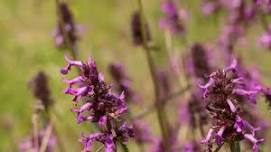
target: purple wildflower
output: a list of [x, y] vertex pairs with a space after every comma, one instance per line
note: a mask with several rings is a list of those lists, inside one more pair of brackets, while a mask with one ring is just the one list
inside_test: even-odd
[[249, 123], [239, 116], [240, 115], [241, 107], [237, 96], [245, 97], [245, 99], [250, 98], [250, 96], [253, 96], [257, 93], [253, 90], [249, 90], [252, 88], [242, 86], [246, 83], [240, 75], [240, 72], [238, 68], [237, 60], [234, 60], [231, 65], [221, 70], [212, 73], [209, 77], [210, 77], [209, 82], [205, 85], [200, 87], [204, 90], [204, 97], [207, 104], [206, 108], [210, 114], [212, 118], [212, 123], [213, 125], [209, 131], [206, 138], [201, 142], [208, 145], [212, 145], [214, 141], [217, 145], [221, 145], [224, 141], [230, 142], [239, 141], [245, 139], [249, 141], [253, 144], [253, 150], [257, 151], [259, 143], [263, 142], [263, 139], [256, 139], [255, 135], [259, 128], [255, 128]]
[[[144, 35], [142, 29], [142, 23], [140, 15], [141, 14], [137, 11], [136, 10], [132, 16], [131, 24], [131, 28], [133, 41], [135, 45], [142, 45], [144, 40]], [[145, 31], [145, 33], [146, 41], [150, 41], [151, 39], [151, 34], [149, 30], [149, 27], [147, 23], [146, 22], [144, 26], [143, 24]]]
[[260, 37], [259, 41], [261, 46], [268, 49], [271, 49], [271, 27], [269, 27], [267, 31]]
[[219, 1], [209, 0], [205, 0], [207, 1], [203, 1], [202, 7], [202, 11], [205, 16], [209, 16], [216, 13], [220, 9], [221, 5]]
[[269, 0], [254, 0], [255, 4], [257, 7], [261, 12], [259, 13], [262, 13], [267, 14], [271, 12], [271, 1]]
[[65, 93], [74, 96], [73, 100], [77, 106], [81, 100], [81, 107], [71, 110], [77, 114], [77, 121], [79, 124], [85, 122], [92, 122], [97, 124], [101, 131], [100, 133], [92, 134], [87, 137], [85, 135], [81, 141], [83, 144], [85, 150], [90, 150], [93, 142], [96, 141], [103, 143], [107, 152], [114, 152], [116, 148], [116, 142], [127, 142], [128, 138], [134, 136], [132, 128], [124, 122], [124, 116], [127, 111], [127, 107], [125, 101], [124, 92], [120, 95], [116, 95], [111, 92], [110, 86], [106, 84], [102, 75], [98, 71], [95, 62], [89, 58], [87, 62], [84, 63], [80, 61], [73, 61], [66, 57], [66, 60], [69, 64], [61, 70], [61, 74], [68, 74], [72, 67], [76, 67], [80, 69], [81, 75], [71, 80], [64, 80], [70, 86], [66, 89]]
[[185, 27], [183, 22], [183, 18], [184, 18], [186, 13], [179, 14], [176, 4], [171, 0], [168, 0], [163, 3], [162, 4], [162, 10], [165, 14], [165, 16], [160, 22], [160, 27], [163, 29], [167, 30], [173, 34], [183, 34], [185, 31]]
[[115, 84], [118, 91], [120, 94], [123, 90], [125, 95], [126, 101], [136, 101], [136, 98], [135, 93], [131, 88], [131, 81], [126, 73], [122, 64], [118, 63], [111, 63], [108, 68], [110, 73], [112, 77], [116, 83]]
[[40, 71], [30, 82], [29, 84], [33, 94], [36, 98], [40, 100], [45, 109], [48, 110], [48, 108], [53, 102], [52, 98], [51, 100], [50, 92], [48, 84], [48, 76], [42, 71]]
[[219, 45], [221, 49], [223, 52], [224, 57], [226, 64], [230, 64], [233, 58], [234, 54], [234, 48], [237, 42], [242, 38], [244, 34], [244, 30], [240, 25], [236, 24], [229, 24], [225, 26], [221, 35], [219, 39]]
[[58, 48], [66, 48], [71, 47], [68, 45], [74, 46], [78, 39], [78, 31], [79, 27], [75, 25], [74, 20], [73, 22], [73, 17], [72, 13], [69, 8], [67, 4], [63, 2], [62, 2], [57, 6], [58, 16], [58, 24], [54, 34], [55, 39], [55, 43]]
[[150, 132], [150, 128], [142, 121], [138, 120], [134, 120], [136, 121], [133, 121], [133, 126], [135, 135], [134, 140], [135, 138], [136, 142], [141, 144], [146, 143], [150, 143], [154, 141], [154, 139], [151, 134]]
[[207, 76], [211, 71], [211, 67], [208, 61], [209, 61], [209, 57], [208, 50], [202, 45], [198, 43], [196, 43], [192, 46], [191, 50], [191, 54], [188, 60], [187, 67], [189, 75], [190, 76], [196, 79], [200, 79], [202, 81], [206, 81], [207, 77]]

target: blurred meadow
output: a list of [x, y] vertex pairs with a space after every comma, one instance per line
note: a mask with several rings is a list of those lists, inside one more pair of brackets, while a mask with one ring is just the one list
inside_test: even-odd
[[[45, 71], [49, 78], [49, 84], [54, 102], [53, 122], [56, 127], [56, 133], [62, 135], [60, 139], [64, 146], [65, 151], [69, 152], [80, 151], [81, 145], [78, 141], [81, 132], [91, 132], [91, 128], [86, 124], [77, 126], [74, 113], [70, 112], [72, 106], [71, 101], [71, 97], [64, 95], [63, 91], [66, 87], [62, 82], [62, 78], [58, 71], [66, 64], [64, 60], [64, 55], [69, 53], [64, 50], [60, 50], [55, 47], [53, 35], [56, 25], [56, 4], [54, 0], [0, 0], [0, 99], [1, 103], [0, 110], [0, 151], [7, 152], [17, 151], [18, 143], [26, 136], [31, 133], [31, 117], [35, 100], [30, 91], [28, 85], [29, 80], [40, 70]], [[153, 98], [153, 89], [145, 55], [141, 48], [133, 46], [130, 28], [130, 21], [131, 15], [137, 8], [136, 0], [127, 1], [121, 0], [68, 0], [67, 2], [71, 9], [74, 15], [74, 21], [82, 26], [82, 31], [78, 45], [78, 49], [80, 53], [80, 59], [85, 60], [90, 56], [95, 60], [100, 71], [105, 74], [105, 79], [109, 82], [111, 78], [107, 70], [107, 65], [114, 61], [122, 62], [132, 80], [132, 86], [140, 95], [141, 99], [144, 104], [138, 104], [132, 108], [134, 114], [152, 104]], [[173, 42], [174, 49], [184, 53], [188, 51], [191, 45], [195, 42], [199, 42], [215, 47], [217, 38], [221, 32], [221, 28], [224, 24], [224, 11], [205, 19], [200, 10], [200, 1], [196, 0], [191, 0], [187, 1], [181, 0], [181, 6], [189, 11], [189, 17], [187, 27], [186, 43], [180, 38], [175, 38]], [[248, 34], [249, 41], [242, 43], [240, 49], [235, 49], [239, 54], [244, 57], [246, 65], [256, 66], [261, 70], [264, 81], [270, 86], [271, 82], [270, 75], [271, 77], [271, 52], [258, 46], [257, 41], [257, 37], [264, 32], [260, 25], [256, 25], [251, 28]], [[166, 67], [166, 57], [164, 38], [164, 34], [159, 27], [158, 22], [162, 15], [160, 7], [160, 2], [156, 0], [143, 0], [146, 17], [148, 21], [153, 38], [153, 42], [161, 47], [160, 51], [154, 52], [156, 64]], [[153, 133], [159, 135], [159, 130], [155, 112], [143, 119], [151, 126]], [[270, 114], [264, 102], [260, 102], [259, 107], [263, 109], [261, 112], [264, 117], [270, 120]], [[265, 148], [268, 152], [271, 146], [268, 145]], [[174, 117], [174, 110], [169, 114]], [[135, 148], [129, 151], [139, 151]], [[270, 136], [266, 141], [271, 140]], [[167, 107], [171, 110], [171, 105]], [[213, 51], [219, 51], [214, 48]]]

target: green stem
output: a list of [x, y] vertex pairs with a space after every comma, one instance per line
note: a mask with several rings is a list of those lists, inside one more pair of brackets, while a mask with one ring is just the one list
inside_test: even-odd
[[[167, 105], [165, 104], [169, 103], [167, 102], [173, 99], [178, 97], [186, 92], [190, 89], [190, 86], [186, 86], [186, 87], [175, 92], [171, 94], [167, 97], [165, 99], [161, 100], [162, 105], [165, 106]], [[144, 117], [154, 111], [156, 107], [156, 104], [154, 104], [152, 105], [145, 110], [139, 114], [135, 116], [134, 116], [133, 120], [140, 119]]]
[[145, 51], [147, 59], [147, 60], [151, 74], [152, 80], [154, 87], [156, 105], [157, 114], [160, 127], [162, 134], [163, 143], [166, 150], [169, 150], [170, 148], [168, 141], [169, 137], [169, 132], [168, 134], [169, 129], [168, 120], [167, 121], [166, 111], [164, 107], [161, 103], [160, 91], [158, 83], [160, 81], [157, 79], [156, 72], [156, 68], [153, 60], [151, 55], [151, 51], [148, 46], [146, 34], [146, 28], [145, 30], [146, 21], [144, 17], [144, 12], [142, 2], [141, 0], [137, 0], [139, 8], [140, 17], [141, 23], [141, 29], [143, 37], [143, 47]]
[[120, 143], [122, 148], [124, 152], [129, 152], [128, 146], [122, 143]]
[[230, 148], [231, 152], [241, 152], [240, 143], [241, 142], [236, 141], [234, 142], [230, 142], [229, 145], [230, 143]]

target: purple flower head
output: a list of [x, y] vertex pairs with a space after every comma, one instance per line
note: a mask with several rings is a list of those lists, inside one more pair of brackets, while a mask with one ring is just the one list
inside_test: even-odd
[[[144, 35], [142, 29], [142, 24], [140, 14], [137, 10], [132, 16], [131, 24], [131, 28], [133, 41], [135, 45], [142, 45], [144, 40]], [[144, 26], [143, 24], [145, 31], [146, 42], [147, 41], [151, 41], [151, 35], [148, 24], [146, 22]]]
[[39, 99], [46, 110], [48, 110], [49, 106], [51, 106], [53, 103], [53, 101], [51, 97], [49, 88], [48, 83], [48, 78], [46, 74], [42, 71], [39, 71], [36, 76], [31, 80], [29, 84], [33, 94], [35, 97], [35, 98]]
[[247, 1], [241, 0], [229, 0], [228, 3], [227, 8], [230, 14], [229, 15], [229, 22], [232, 24], [241, 24], [241, 23], [247, 26], [249, 24], [246, 24], [254, 20], [256, 13], [256, 9], [255, 5], [245, 2]]
[[99, 133], [95, 133], [93, 134], [92, 134], [88, 136], [86, 136], [82, 135], [82, 139], [81, 137], [80, 141], [83, 145], [84, 147], [83, 151], [86, 152], [90, 152], [92, 148], [93, 143], [96, 141], [101, 143], [105, 145], [105, 151], [108, 152], [115, 152], [116, 150], [115, 144], [113, 140], [113, 138], [111, 134]]
[[154, 137], [151, 134], [150, 129], [144, 122], [139, 120], [135, 120], [134, 122], [133, 120], [133, 126], [135, 135], [134, 139], [137, 140], [135, 141], [141, 144], [146, 143], [150, 143], [154, 141]]
[[239, 41], [238, 40], [242, 38], [244, 34], [244, 30], [240, 25], [236, 24], [229, 24], [225, 26], [221, 35], [219, 39], [219, 45], [224, 54], [226, 64], [230, 64], [233, 58], [233, 53], [235, 44]]
[[[169, 0], [168, 0], [163, 3], [162, 4], [162, 10], [165, 14], [165, 16], [164, 18], [160, 20], [160, 27], [163, 29], [167, 30], [173, 34], [183, 34], [185, 30], [185, 28], [181, 14], [179, 13], [176, 5], [173, 1]], [[185, 14], [187, 13], [182, 13]]]
[[262, 35], [259, 40], [260, 46], [265, 47], [263, 48], [271, 49], [271, 27], [269, 27], [267, 31], [263, 34]]
[[89, 58], [87, 62], [75, 61], [71, 60], [67, 57], [65, 57], [68, 65], [62, 69], [61, 68], [61, 73], [65, 75], [68, 74], [72, 67], [77, 67], [80, 71], [80, 76], [70, 80], [65, 80], [63, 81], [69, 85], [65, 92], [67, 94], [74, 96], [73, 100], [76, 104], [76, 106], [80, 105], [80, 107], [77, 107], [71, 110], [77, 114], [77, 123], [92, 122], [96, 124], [102, 132], [98, 133], [92, 134], [88, 137], [83, 136], [81, 141], [84, 145], [84, 150], [86, 151], [90, 150], [93, 142], [96, 141], [103, 143], [107, 152], [114, 152], [116, 148], [115, 142], [127, 142], [129, 137], [133, 137], [134, 136], [132, 127], [126, 124], [124, 120], [124, 116], [128, 109], [125, 102], [125, 97], [123, 91], [119, 96], [112, 93], [109, 85], [107, 85], [101, 73], [98, 72], [95, 62], [90, 58]]
[[257, 7], [261, 14], [262, 13], [267, 14], [271, 12], [271, 1], [269, 0], [254, 0], [254, 2]]
[[57, 6], [58, 16], [58, 24], [54, 34], [56, 46], [60, 48], [67, 48], [69, 44], [73, 46], [74, 46], [78, 39], [78, 34], [77, 34], [79, 27], [74, 24], [73, 17], [72, 13], [67, 4], [63, 2], [62, 2]]
[[208, 73], [209, 75], [211, 71], [210, 63], [209, 65], [208, 59], [209, 61], [209, 56], [207, 51], [205, 47], [203, 45], [196, 43], [192, 46], [191, 51], [190, 63], [188, 63], [188, 68], [191, 74], [191, 76], [201, 80], [206, 81], [208, 77]]
[[[257, 140], [255, 136], [259, 128], [254, 128], [251, 124], [244, 120], [240, 116], [241, 111], [240, 100], [240, 96], [248, 100], [253, 96], [253, 97], [258, 93], [250, 87], [244, 87], [246, 82], [241, 73], [242, 73], [238, 67], [238, 62], [234, 59], [231, 65], [221, 70], [214, 72], [209, 76], [210, 78], [207, 84], [201, 87], [204, 91], [204, 99], [207, 104], [206, 108], [210, 115], [213, 125], [209, 131], [207, 137], [201, 142], [208, 145], [212, 145], [213, 141], [218, 145], [220, 145], [226, 141], [229, 142], [239, 141], [243, 139], [246, 139], [253, 143], [255, 148], [258, 143], [261, 143], [257, 141], [264, 141], [261, 139]], [[258, 142], [255, 142], [245, 137], [248, 135]]]
[[123, 65], [119, 63], [111, 63], [108, 68], [111, 75], [115, 82], [116, 89], [120, 94], [123, 90], [124, 92], [127, 103], [128, 102], [132, 100], [132, 101], [136, 101], [136, 97], [135, 93], [131, 88], [131, 81], [127, 75], [125, 70], [124, 69]]
[[204, 1], [202, 7], [202, 11], [205, 16], [209, 16], [216, 13], [218, 10], [219, 12], [219, 10], [221, 6], [220, 7], [220, 2], [218, 1], [206, 0], [208, 1]]

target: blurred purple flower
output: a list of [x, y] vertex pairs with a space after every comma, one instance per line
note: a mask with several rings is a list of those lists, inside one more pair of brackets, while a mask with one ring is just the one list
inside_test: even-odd
[[[67, 48], [75, 45], [78, 39], [78, 31], [80, 31], [80, 27], [74, 23], [73, 16], [71, 11], [66, 3], [62, 2], [57, 6], [58, 16], [58, 24], [56, 28], [54, 33], [55, 43], [58, 48]], [[69, 46], [70, 45], [72, 46]]]
[[208, 73], [209, 75], [211, 71], [211, 67], [209, 63], [209, 58], [210, 58], [208, 50], [201, 44], [197, 43], [196, 43], [192, 46], [191, 51], [191, 55], [190, 55], [186, 64], [187, 71], [189, 76], [193, 77], [193, 78], [204, 82], [205, 81], [206, 81], [208, 77]]
[[221, 5], [219, 1], [207, 0], [208, 1], [203, 1], [202, 6], [202, 11], [205, 16], [209, 16], [215, 13], [219, 10], [221, 6], [219, 5]]
[[126, 72], [122, 64], [118, 63], [111, 63], [108, 68], [111, 75], [115, 82], [116, 89], [120, 94], [123, 90], [124, 92], [126, 101], [128, 102], [131, 101], [137, 102], [137, 98], [134, 91], [131, 88], [131, 81]]
[[[137, 11], [135, 11], [132, 16], [131, 23], [131, 28], [133, 41], [135, 45], [142, 45], [144, 40], [144, 35], [142, 29], [142, 23], [140, 13]], [[144, 32], [145, 32], [146, 41], [151, 41], [151, 35], [148, 24], [145, 21], [145, 25], [143, 25], [145, 30]]]
[[[246, 82], [240, 75], [241, 75], [239, 70], [237, 60], [234, 60], [231, 65], [227, 67], [222, 70], [219, 70], [210, 74], [210, 78], [207, 84], [200, 86], [204, 91], [203, 97], [207, 103], [207, 107], [206, 108], [210, 113], [213, 126], [210, 129], [206, 137], [202, 142], [203, 143], [211, 146], [214, 140], [217, 145], [221, 145], [224, 141], [231, 142], [239, 141], [245, 139], [249, 141], [253, 144], [253, 150], [257, 151], [259, 144], [264, 140], [255, 138], [255, 134], [260, 128], [255, 128], [249, 123], [239, 116], [241, 108], [240, 104], [236, 95], [241, 96], [247, 99], [256, 96], [258, 92], [254, 90], [250, 87], [243, 87]], [[257, 88], [257, 86], [254, 87]]]
[[180, 35], [178, 34], [182, 34], [185, 32], [184, 19], [187, 14], [186, 12], [180, 13], [179, 12], [175, 3], [171, 0], [166, 0], [168, 1], [163, 2], [161, 6], [162, 11], [166, 14], [165, 15], [160, 21], [160, 27], [165, 30], [167, 30], [173, 34]]
[[53, 104], [53, 100], [52, 100], [48, 84], [48, 77], [43, 71], [39, 71], [36, 76], [29, 82], [29, 85], [35, 98], [36, 98], [41, 101], [42, 104], [47, 111], [50, 105], [51, 106]]
[[271, 27], [269, 27], [267, 31], [263, 34], [262, 35], [259, 40], [260, 46], [265, 47], [263, 48], [271, 49]]
[[146, 124], [142, 121], [138, 120], [134, 120], [136, 121], [133, 121], [133, 125], [135, 137], [134, 138], [136, 141], [137, 142], [141, 144], [146, 143], [150, 143], [154, 141], [154, 137], [151, 134], [150, 129], [147, 124]]
[[62, 75], [68, 74], [72, 67], [76, 67], [80, 69], [80, 76], [77, 77], [71, 80], [65, 80], [69, 87], [66, 89], [65, 93], [74, 96], [73, 101], [78, 105], [80, 100], [82, 102], [81, 107], [72, 109], [77, 115], [77, 123], [90, 122], [96, 123], [102, 132], [90, 135], [88, 138], [83, 137], [82, 143], [84, 144], [84, 149], [91, 149], [91, 145], [93, 141], [96, 141], [104, 143], [107, 151], [109, 152], [114, 151], [116, 142], [127, 142], [128, 138], [134, 136], [133, 130], [130, 126], [126, 124], [124, 120], [124, 116], [127, 111], [127, 107], [125, 101], [124, 93], [121, 93], [121, 95], [116, 95], [111, 92], [110, 86], [106, 84], [102, 75], [98, 71], [95, 62], [89, 58], [87, 62], [75, 61], [71, 60], [67, 57], [64, 57], [69, 64], [61, 70]]

